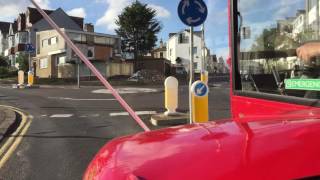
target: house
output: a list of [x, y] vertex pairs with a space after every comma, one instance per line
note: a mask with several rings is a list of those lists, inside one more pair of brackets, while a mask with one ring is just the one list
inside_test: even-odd
[[298, 36], [297, 35], [303, 32], [306, 28], [306, 21], [305, 10], [298, 10], [295, 18], [293, 22], [292, 21], [293, 27], [292, 33], [294, 38]]
[[[35, 71], [35, 76], [39, 78], [75, 78], [77, 73], [77, 63], [80, 61], [71, 48], [67, 46], [65, 40], [54, 30], [47, 30], [43, 31], [36, 32], [36, 57], [33, 59]], [[106, 73], [106, 69], [107, 63], [111, 62], [111, 60], [115, 58], [116, 54], [120, 54], [120, 38], [117, 36], [92, 32], [94, 31], [93, 25], [89, 24], [86, 24], [84, 30], [79, 31], [77, 30], [61, 29], [87, 57], [103, 75], [107, 76]], [[84, 63], [80, 63], [80, 77], [86, 77], [91, 76], [91, 73]]]
[[8, 48], [8, 43], [7, 38], [11, 24], [12, 23], [6, 22], [0, 22], [0, 55], [4, 55], [5, 50]]
[[151, 56], [155, 58], [159, 58], [163, 59], [161, 58], [167, 59], [167, 52], [166, 43], [165, 45], [161, 39], [160, 44], [161, 45], [157, 48], [153, 49], [151, 53], [153, 55]]
[[[36, 32], [39, 31], [49, 30], [53, 28], [45, 21], [40, 13], [34, 8], [28, 7], [25, 13], [20, 13], [15, 21], [11, 26], [8, 31], [8, 35], [6, 38], [8, 46], [7, 47], [3, 54], [8, 57], [11, 65], [14, 66], [16, 65], [15, 61], [16, 57], [20, 54], [26, 54], [25, 47], [27, 43], [32, 43], [35, 47], [36, 43]], [[84, 19], [79, 17], [73, 17], [68, 15], [60, 8], [56, 10], [44, 10], [60, 27], [65, 28], [76, 30], [82, 30], [83, 24]], [[31, 54], [31, 56], [35, 56], [35, 54]], [[2, 40], [5, 41], [5, 38]]]
[[[177, 67], [183, 67], [187, 72], [189, 71], [190, 57], [190, 31], [188, 30], [184, 30], [176, 33], [170, 33], [169, 36], [169, 41], [168, 39], [166, 50], [167, 48], [167, 53], [166, 57], [171, 63], [172, 64]], [[194, 45], [193, 49], [194, 63], [194, 69], [197, 74], [201, 71], [201, 46], [202, 42], [201, 37], [202, 32], [200, 31], [195, 31], [194, 34]]]

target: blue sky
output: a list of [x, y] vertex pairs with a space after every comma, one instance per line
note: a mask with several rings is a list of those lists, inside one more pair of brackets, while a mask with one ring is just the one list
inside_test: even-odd
[[[44, 8], [55, 9], [59, 7], [74, 15], [81, 16], [85, 16], [85, 22], [90, 22], [94, 24], [97, 32], [114, 34], [114, 20], [124, 7], [135, 0], [35, 0]], [[206, 23], [206, 42], [212, 54], [216, 54], [220, 56], [226, 57], [228, 53], [227, 6], [227, 0], [205, 0], [208, 6], [209, 14]], [[181, 0], [139, 0], [142, 2], [148, 4], [153, 8], [157, 10], [158, 14], [157, 18], [162, 24], [163, 28], [158, 38], [167, 41], [169, 32], [170, 33], [179, 31], [187, 27], [181, 22], [177, 14], [177, 7], [180, 1]], [[18, 12], [23, 12], [26, 7], [30, 5], [27, 0], [12, 0], [8, 2], [7, 0], [0, 0], [0, 12], [8, 12], [0, 14], [0, 20], [12, 21]]]

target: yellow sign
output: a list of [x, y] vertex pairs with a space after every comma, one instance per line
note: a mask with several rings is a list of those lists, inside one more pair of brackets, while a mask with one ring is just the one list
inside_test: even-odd
[[209, 89], [207, 85], [203, 82], [201, 81], [197, 81], [192, 85], [191, 89], [192, 95], [192, 102], [193, 106], [192, 110], [192, 114], [194, 122], [199, 123], [204, 123], [209, 121], [208, 97]]

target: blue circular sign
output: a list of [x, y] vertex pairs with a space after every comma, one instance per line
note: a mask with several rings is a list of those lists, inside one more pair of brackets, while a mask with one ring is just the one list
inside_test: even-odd
[[193, 86], [192, 90], [195, 96], [199, 96], [200, 97], [205, 96], [207, 95], [209, 90], [207, 85], [204, 83], [200, 81], [197, 81]]
[[208, 14], [208, 10], [206, 5], [204, 1], [202, 0], [181, 0], [178, 7], [178, 14], [182, 22], [188, 26], [190, 26], [194, 27], [203, 24], [206, 19]]

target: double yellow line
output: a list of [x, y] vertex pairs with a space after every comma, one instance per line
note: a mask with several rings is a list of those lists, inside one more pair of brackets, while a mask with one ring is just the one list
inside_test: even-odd
[[22, 118], [19, 126], [15, 131], [15, 132], [10, 135], [5, 142], [5, 144], [1, 147], [0, 148], [0, 169], [2, 168], [11, 156], [21, 142], [23, 138], [31, 124], [32, 116], [31, 116], [19, 109], [14, 107], [1, 105], [0, 106], [1, 107], [9, 109], [10, 109], [21, 115]]

